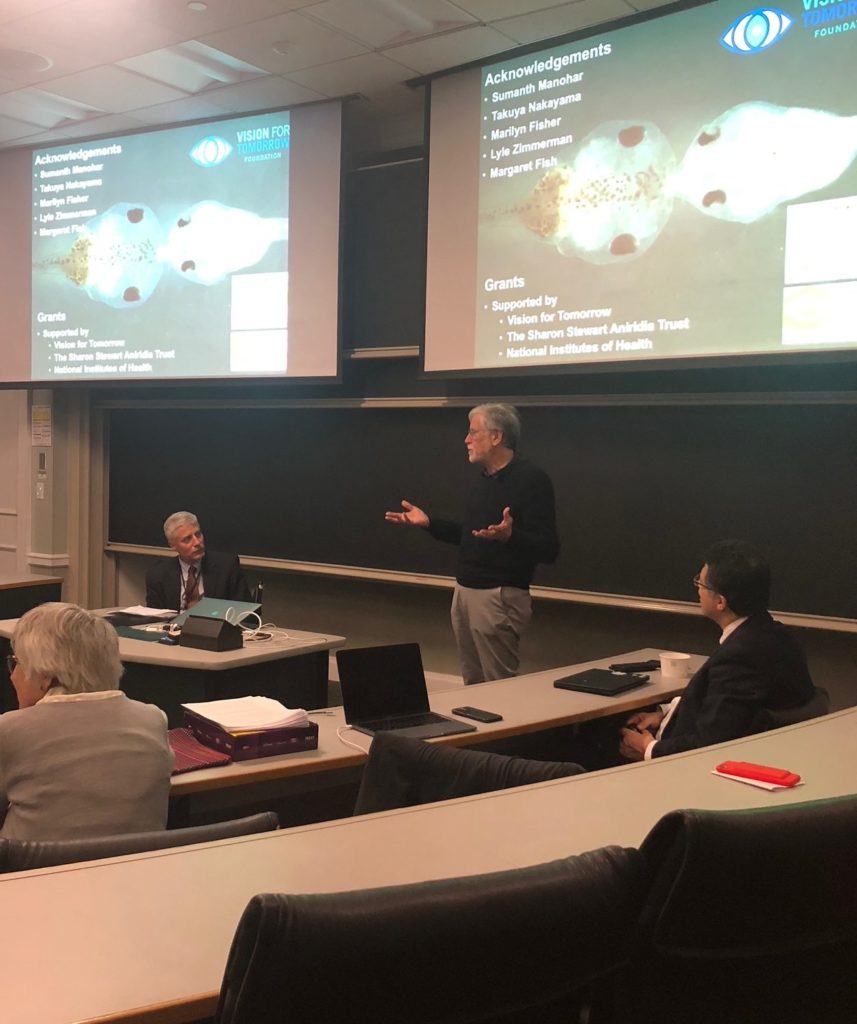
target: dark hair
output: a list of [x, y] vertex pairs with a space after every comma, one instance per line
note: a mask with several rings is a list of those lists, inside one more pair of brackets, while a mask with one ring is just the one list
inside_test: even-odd
[[758, 549], [748, 543], [737, 541], [721, 541], [712, 546], [705, 555], [705, 562], [708, 567], [708, 584], [725, 599], [731, 611], [740, 616], [750, 615], [767, 609], [770, 595], [771, 573], [768, 562]]

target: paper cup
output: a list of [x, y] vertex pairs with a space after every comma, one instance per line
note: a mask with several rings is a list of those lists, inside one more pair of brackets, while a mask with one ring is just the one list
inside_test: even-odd
[[689, 678], [690, 674], [690, 655], [688, 654], [673, 652], [661, 652], [659, 655], [662, 677], [666, 679], [672, 679], [679, 680]]

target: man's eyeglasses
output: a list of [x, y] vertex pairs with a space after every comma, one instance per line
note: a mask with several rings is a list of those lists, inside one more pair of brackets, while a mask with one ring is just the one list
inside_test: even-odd
[[11, 676], [15, 669], [18, 664], [18, 660], [16, 655], [13, 653], [11, 653], [6, 656], [6, 663], [8, 674]]
[[703, 589], [708, 591], [712, 593], [717, 593], [716, 589], [703, 582], [699, 574], [698, 574], [693, 577], [692, 582], [694, 586], [698, 589]]

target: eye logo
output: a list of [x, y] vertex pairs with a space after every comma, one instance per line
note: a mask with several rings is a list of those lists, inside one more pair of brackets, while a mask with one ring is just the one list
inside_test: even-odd
[[753, 55], [777, 43], [793, 24], [793, 19], [782, 10], [765, 7], [756, 9], [741, 16], [732, 23], [721, 38], [721, 44], [732, 52], [744, 55]]
[[230, 154], [233, 148], [230, 143], [220, 137], [214, 136], [208, 136], [196, 143], [189, 153], [190, 158], [199, 166], [205, 168], [212, 168], [223, 162]]

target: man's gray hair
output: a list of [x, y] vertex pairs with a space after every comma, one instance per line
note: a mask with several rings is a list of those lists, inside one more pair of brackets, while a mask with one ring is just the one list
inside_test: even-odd
[[79, 693], [117, 689], [124, 669], [119, 658], [118, 635], [109, 623], [74, 604], [51, 602], [40, 605], [26, 613], [18, 622], [12, 638], [12, 647], [24, 672], [29, 676], [39, 675], [51, 679], [53, 688], [69, 693]]
[[469, 417], [479, 414], [483, 416], [489, 428], [500, 431], [503, 436], [503, 442], [506, 447], [514, 451], [519, 443], [521, 434], [521, 426], [520, 417], [516, 408], [510, 405], [495, 403], [485, 403], [477, 406], [470, 410]]
[[199, 526], [199, 521], [194, 513], [186, 511], [179, 511], [170, 515], [165, 521], [163, 525], [163, 530], [168, 544], [171, 544], [172, 536], [178, 529], [186, 525]]

